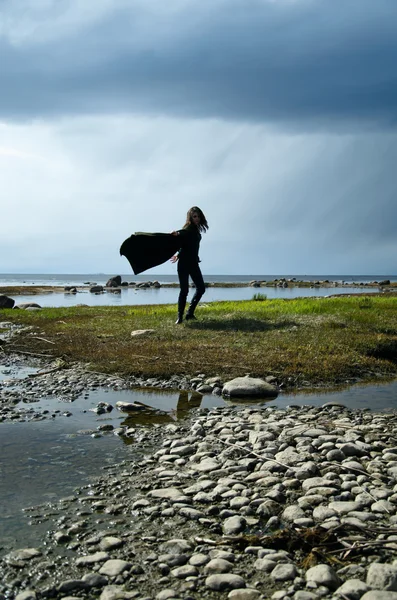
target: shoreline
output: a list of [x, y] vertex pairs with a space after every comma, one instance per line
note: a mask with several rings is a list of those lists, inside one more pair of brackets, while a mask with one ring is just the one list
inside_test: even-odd
[[[88, 598], [117, 599], [218, 598], [319, 600], [345, 594], [351, 600], [349, 588], [362, 594], [375, 590], [388, 591], [387, 576], [395, 572], [397, 509], [396, 441], [392, 433], [397, 413], [380, 413], [349, 409], [331, 403], [322, 407], [254, 408], [230, 407], [199, 411], [186, 420], [150, 430], [150, 445], [145, 449], [140, 445], [140, 426], [129, 432], [130, 442], [146, 454], [104, 467], [104, 473], [88, 485], [79, 486], [71, 496], [26, 510], [31, 526], [47, 521], [46, 532], [34, 548], [9, 547], [0, 562], [3, 575], [0, 592], [9, 598]], [[64, 375], [64, 371], [49, 373], [45, 385], [53, 387]], [[117, 386], [123, 379], [103, 374]], [[102, 378], [92, 375], [93, 386]], [[329, 554], [330, 543], [335, 554]], [[115, 435], [110, 430], [102, 435]]]
[[[324, 280], [325, 281], [311, 280], [287, 280], [284, 278], [270, 281], [258, 280], [254, 280], [250, 282], [205, 282], [206, 287], [211, 288], [250, 288], [257, 289], [273, 287], [288, 288], [307, 288], [312, 289], [321, 288], [340, 289], [352, 287], [368, 288], [371, 289], [378, 288], [380, 294], [397, 292], [397, 281], [386, 285], [382, 285], [377, 282], [343, 282]], [[94, 287], [98, 287], [105, 292], [120, 292], [124, 289], [141, 289], [153, 287], [158, 288], [168, 288], [179, 289], [179, 282], [161, 282], [157, 280], [146, 280], [148, 281], [130, 282], [125, 282], [121, 285], [116, 285], [110, 286], [93, 284], [87, 285], [72, 285], [62, 286], [40, 285], [0, 285], [0, 294], [9, 295], [31, 295], [49, 293], [66, 293], [70, 294], [89, 291]]]

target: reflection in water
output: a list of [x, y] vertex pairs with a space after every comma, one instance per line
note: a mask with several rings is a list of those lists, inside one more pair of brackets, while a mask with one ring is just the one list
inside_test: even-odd
[[[180, 391], [175, 410], [164, 411], [150, 407], [146, 405], [148, 409], [130, 414], [128, 416], [125, 420], [121, 422], [120, 426], [129, 428], [138, 426], [148, 426], [158, 424], [167, 424], [187, 417], [190, 411], [200, 407], [203, 397], [203, 395], [197, 392], [190, 393], [190, 399], [188, 391]], [[125, 439], [126, 443], [129, 443], [129, 438]], [[138, 403], [142, 405], [144, 403]]]

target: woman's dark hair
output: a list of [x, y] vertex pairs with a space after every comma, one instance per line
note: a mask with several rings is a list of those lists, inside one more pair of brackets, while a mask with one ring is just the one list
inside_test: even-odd
[[209, 227], [208, 223], [204, 214], [200, 208], [196, 206], [192, 206], [187, 213], [186, 224], [185, 222], [184, 228], [185, 228], [190, 225], [193, 224], [192, 217], [193, 213], [197, 213], [198, 214], [200, 218], [200, 222], [198, 226], [199, 231], [201, 232], [205, 232], [207, 231]]

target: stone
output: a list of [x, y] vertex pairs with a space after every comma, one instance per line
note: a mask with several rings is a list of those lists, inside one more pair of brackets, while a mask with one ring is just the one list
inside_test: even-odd
[[280, 563], [274, 568], [270, 575], [274, 581], [286, 581], [295, 579], [298, 574], [296, 566], [293, 564], [284, 563]]
[[337, 514], [334, 510], [326, 506], [318, 506], [314, 508], [313, 513], [313, 518], [317, 521], [324, 521], [333, 517]]
[[104, 290], [103, 286], [99, 285], [95, 285], [91, 287], [89, 291], [92, 293], [100, 293], [104, 291]]
[[184, 517], [191, 520], [197, 520], [206, 517], [204, 513], [200, 511], [190, 507], [184, 507], [180, 509], [179, 514]]
[[132, 402], [128, 402], [118, 401], [115, 405], [118, 410], [122, 412], [141, 412], [145, 410], [146, 409], [142, 405], [136, 404]]
[[228, 595], [228, 599], [233, 600], [256, 600], [260, 598], [261, 594], [260, 592], [254, 589], [246, 588], [244, 589], [237, 589], [230, 591]]
[[397, 600], [397, 592], [389, 591], [384, 591], [372, 590], [374, 591], [369, 591], [364, 594], [361, 598], [361, 600]]
[[106, 287], [117, 287], [121, 286], [122, 282], [122, 280], [121, 276], [117, 275], [118, 276], [114, 276], [109, 279], [106, 284]]
[[232, 535], [240, 532], [244, 529], [246, 525], [246, 521], [243, 517], [237, 516], [233, 516], [226, 519], [223, 524], [222, 528], [225, 535]]
[[222, 591], [236, 589], [245, 588], [246, 584], [243, 578], [237, 575], [228, 573], [226, 574], [216, 574], [208, 576], [205, 581], [206, 586], [210, 589], [216, 591]]
[[366, 582], [369, 587], [380, 590], [391, 591], [397, 591], [397, 566], [380, 563], [372, 563], [369, 567]]
[[306, 582], [313, 582], [320, 586], [325, 586], [330, 589], [334, 590], [339, 587], [340, 583], [339, 578], [333, 569], [329, 565], [323, 564], [319, 564], [309, 569], [306, 573]]
[[21, 549], [13, 551], [7, 555], [5, 557], [6, 562], [13, 561], [27, 561], [39, 556], [43, 553], [35, 548], [24, 548], [26, 549]]
[[156, 600], [168, 600], [173, 599], [178, 597], [178, 593], [173, 589], [171, 588], [167, 588], [158, 593], [155, 597]]
[[299, 590], [293, 595], [294, 600], [316, 600], [320, 597], [318, 595], [309, 591]]
[[203, 459], [200, 463], [193, 465], [196, 470], [204, 473], [213, 471], [218, 469], [221, 467], [220, 463], [216, 460], [211, 458]]
[[36, 600], [36, 592], [33, 590], [25, 590], [16, 595], [15, 600]]
[[88, 573], [82, 577], [82, 580], [90, 587], [102, 587], [106, 586], [108, 582], [107, 578], [97, 573]]
[[[118, 600], [125, 599], [129, 597], [129, 593], [125, 591], [124, 586], [114, 585], [107, 585], [103, 590], [100, 596], [99, 600]], [[67, 599], [62, 599], [65, 600]]]
[[395, 513], [395, 506], [390, 502], [386, 500], [379, 500], [371, 505], [371, 511], [377, 513], [381, 513], [386, 514]]
[[141, 337], [148, 336], [156, 332], [155, 331], [154, 329], [142, 329], [140, 330], [133, 330], [131, 333], [131, 337]]
[[204, 574], [219, 573], [226, 573], [230, 572], [233, 568], [233, 564], [230, 562], [221, 558], [216, 558], [209, 561], [204, 568]]
[[284, 509], [283, 513], [282, 514], [282, 519], [288, 522], [293, 522], [297, 519], [303, 518], [306, 516], [305, 513], [299, 505], [291, 505]]
[[358, 600], [368, 591], [368, 587], [365, 583], [358, 579], [349, 579], [342, 584], [336, 591], [335, 594], [340, 596], [346, 597], [350, 600]]
[[195, 553], [197, 554], [193, 554], [189, 560], [189, 564], [190, 564], [197, 567], [202, 566], [203, 566], [208, 563], [210, 559], [208, 555], [201, 553]]
[[264, 380], [259, 378], [252, 378], [248, 376], [243, 377], [238, 377], [225, 383], [222, 389], [222, 394], [228, 397], [277, 397], [278, 393], [277, 389], [275, 386], [268, 383]]
[[271, 560], [271, 556], [270, 554], [269, 558], [265, 557], [261, 558], [259, 558], [255, 561], [254, 566], [255, 569], [269, 573], [274, 569], [277, 563], [276, 562]]
[[191, 552], [193, 548], [192, 544], [186, 540], [182, 539], [172, 539], [165, 542], [160, 545], [160, 550], [172, 554], [182, 554]]
[[111, 559], [106, 561], [99, 571], [100, 574], [105, 575], [111, 577], [115, 577], [131, 567], [131, 563], [123, 560], [117, 559]]
[[109, 559], [109, 555], [105, 552], [99, 552], [85, 556], [81, 556], [77, 558], [75, 564], [78, 566], [85, 566], [95, 564], [99, 562], [103, 562]]
[[14, 307], [15, 302], [16, 301], [11, 298], [5, 295], [0, 294], [0, 309], [5, 309], [9, 308], [10, 309]]
[[114, 548], [117, 548], [123, 545], [124, 543], [122, 539], [110, 536], [105, 536], [107, 537], [102, 538], [99, 545], [102, 550], [110, 550]]
[[151, 490], [148, 494], [148, 496], [153, 498], [168, 499], [172, 500], [178, 498], [182, 495], [180, 490], [176, 488], [171, 487], [169, 488], [163, 488]]
[[72, 580], [66, 580], [60, 583], [57, 589], [60, 594], [68, 594], [73, 591], [85, 590], [89, 588], [88, 584], [82, 580], [74, 580], [70, 579]]
[[197, 568], [192, 565], [187, 564], [176, 568], [171, 571], [171, 574], [175, 577], [179, 578], [180, 579], [184, 579], [188, 577], [197, 576], [199, 572], [198, 572]]
[[339, 515], [347, 514], [352, 511], [358, 511], [363, 507], [359, 502], [351, 501], [336, 501], [329, 503], [329, 508]]

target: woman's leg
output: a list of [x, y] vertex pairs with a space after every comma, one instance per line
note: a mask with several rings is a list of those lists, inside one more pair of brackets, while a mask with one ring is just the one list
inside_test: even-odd
[[189, 270], [187, 266], [182, 261], [178, 261], [177, 269], [180, 287], [180, 291], [178, 299], [178, 316], [177, 323], [181, 323], [183, 319], [183, 314], [185, 309], [189, 288]]
[[189, 272], [194, 284], [196, 285], [196, 290], [191, 302], [188, 310], [186, 314], [186, 320], [194, 319], [194, 313], [195, 309], [201, 298], [205, 292], [205, 286], [202, 274], [199, 265], [195, 263], [195, 265], [190, 266]]

